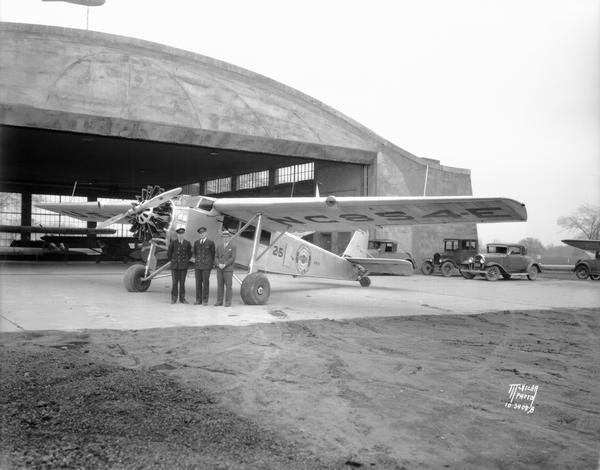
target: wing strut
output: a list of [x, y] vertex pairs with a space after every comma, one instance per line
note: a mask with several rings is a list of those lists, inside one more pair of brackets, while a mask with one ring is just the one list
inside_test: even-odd
[[258, 249], [262, 227], [262, 213], [259, 213], [254, 217], [257, 218], [255, 234], [253, 242], [253, 246], [248, 269], [248, 273], [251, 274], [256, 271], [255, 265], [256, 263], [256, 256]]

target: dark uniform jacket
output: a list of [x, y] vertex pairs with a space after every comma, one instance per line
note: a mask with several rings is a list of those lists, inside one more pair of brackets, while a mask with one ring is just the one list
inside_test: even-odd
[[213, 241], [207, 238], [202, 244], [202, 240], [196, 240], [194, 243], [193, 252], [195, 259], [195, 269], [208, 270], [212, 269], [214, 265], [215, 251], [215, 245]]
[[192, 249], [191, 244], [188, 240], [184, 239], [181, 243], [177, 239], [170, 242], [167, 252], [167, 259], [171, 262], [170, 269], [188, 269], [190, 259], [192, 255]]
[[233, 271], [234, 267], [234, 264], [237, 252], [236, 251], [236, 247], [230, 244], [225, 248], [222, 244], [217, 247], [216, 251], [215, 260], [215, 267], [218, 268], [218, 264], [224, 264], [226, 265], [223, 271]]

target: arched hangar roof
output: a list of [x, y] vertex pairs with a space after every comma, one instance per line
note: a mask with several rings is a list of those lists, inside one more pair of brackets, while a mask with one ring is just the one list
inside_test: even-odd
[[[33, 147], [35, 138], [49, 138], [46, 152], [52, 152], [50, 147], [64, 145], [63, 153], [77, 152], [79, 156], [66, 163], [72, 165], [83, 153], [78, 143], [62, 144], [46, 134], [50, 130], [54, 137], [75, 132], [98, 137], [95, 148], [102, 148], [102, 138], [110, 139], [121, 138], [178, 145], [197, 156], [201, 150], [221, 149], [287, 158], [324, 159], [363, 164], [372, 163], [382, 148], [420, 168], [431, 164], [389, 143], [363, 126], [328, 106], [298, 91], [251, 71], [197, 54], [146, 41], [89, 31], [34, 25], [0, 23], [0, 121], [4, 135], [2, 147], [3, 155], [15, 155], [26, 139]], [[110, 157], [112, 140], [108, 140], [103, 150], [105, 158]], [[3, 167], [8, 170], [18, 163], [3, 157]], [[230, 154], [233, 160], [242, 165], [244, 156]], [[24, 130], [34, 129], [37, 133], [26, 138]], [[152, 152], [149, 146], [128, 151]], [[28, 148], [30, 156], [44, 149]], [[55, 151], [55, 162], [65, 157]], [[36, 165], [44, 167], [43, 161], [35, 161]]]

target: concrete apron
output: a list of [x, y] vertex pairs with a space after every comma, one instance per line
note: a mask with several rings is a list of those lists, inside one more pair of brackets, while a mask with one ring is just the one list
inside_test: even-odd
[[143, 293], [129, 293], [123, 286], [122, 277], [128, 266], [122, 264], [62, 263], [18, 263], [6, 262], [0, 266], [0, 330], [4, 332], [40, 330], [134, 329], [190, 326], [229, 325], [241, 326], [256, 323], [318, 319], [342, 320], [352, 318], [438, 314], [470, 314], [502, 310], [526, 310], [560, 308], [600, 308], [600, 282], [552, 279], [496, 281], [466, 280], [460, 277], [421, 276], [372, 276], [372, 286], [364, 289], [356, 282], [269, 275], [271, 296], [268, 305], [255, 306], [243, 305], [239, 295], [240, 286], [234, 281], [233, 305], [229, 308], [212, 306], [216, 299], [216, 277], [212, 272], [209, 306], [195, 306], [195, 285], [193, 272], [188, 273], [186, 285], [188, 304], [170, 304], [170, 276], [153, 280], [149, 290]]

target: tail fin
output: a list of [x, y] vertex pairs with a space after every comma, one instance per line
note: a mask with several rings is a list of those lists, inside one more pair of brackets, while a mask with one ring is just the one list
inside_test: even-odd
[[358, 258], [367, 258], [368, 256], [367, 252], [369, 236], [368, 232], [364, 231], [355, 231], [350, 241], [343, 254], [343, 257]]

